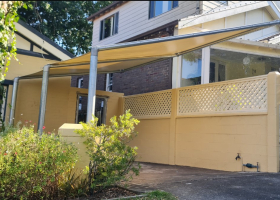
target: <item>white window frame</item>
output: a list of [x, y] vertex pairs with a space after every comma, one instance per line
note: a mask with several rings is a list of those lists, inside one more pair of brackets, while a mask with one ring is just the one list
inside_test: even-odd
[[113, 85], [113, 81], [112, 80], [110, 84], [110, 74], [114, 74], [112, 73], [107, 73], [106, 76], [106, 91], [112, 92], [113, 91], [109, 89], [111, 85], [112, 86]]
[[78, 79], [78, 88], [82, 88], [81, 84], [83, 80], [83, 77], [79, 78]]
[[[116, 13], [100, 21], [100, 26], [99, 37], [99, 41], [103, 40], [112, 36], [118, 34], [119, 20], [119, 12], [116, 12]], [[112, 18], [110, 21], [111, 21], [111, 25], [110, 36], [109, 36], [105, 38], [105, 28], [104, 24], [105, 20], [109, 19]]]

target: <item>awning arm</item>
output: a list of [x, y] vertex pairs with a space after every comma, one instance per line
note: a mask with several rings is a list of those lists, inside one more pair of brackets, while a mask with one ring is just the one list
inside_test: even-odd
[[92, 47], [91, 51], [90, 64], [89, 80], [88, 91], [88, 96], [87, 115], [87, 122], [88, 122], [93, 119], [95, 112], [96, 93], [97, 72], [98, 54], [99, 49], [96, 47]]
[[14, 124], [15, 106], [16, 107], [17, 91], [18, 89], [19, 77], [15, 77], [17, 78], [14, 78], [13, 89], [12, 94], [12, 98], [10, 111], [9, 122], [9, 126], [13, 126]]

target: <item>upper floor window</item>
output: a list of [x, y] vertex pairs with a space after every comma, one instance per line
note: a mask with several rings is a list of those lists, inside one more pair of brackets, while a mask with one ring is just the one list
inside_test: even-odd
[[118, 26], [119, 14], [118, 12], [113, 15], [101, 21], [100, 28], [100, 40], [101, 40], [116, 34], [118, 33]]
[[177, 7], [178, 5], [178, 1], [150, 1], [150, 7], [149, 18], [152, 18], [157, 16], [172, 9], [173, 8]]

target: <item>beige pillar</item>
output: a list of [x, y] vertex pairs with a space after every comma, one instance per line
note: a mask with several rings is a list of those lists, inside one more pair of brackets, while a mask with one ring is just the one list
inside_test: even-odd
[[171, 108], [170, 126], [169, 146], [169, 164], [171, 165], [175, 165], [176, 142], [176, 125], [177, 107], [177, 97], [178, 89], [172, 89], [172, 93]]
[[268, 74], [267, 81], [267, 103], [268, 107], [267, 124], [267, 156], [268, 172], [278, 172], [279, 170], [279, 98], [280, 92], [279, 94], [280, 84], [280, 74], [277, 72], [271, 72]]
[[119, 97], [119, 115], [123, 115], [125, 113], [124, 106], [124, 97]]

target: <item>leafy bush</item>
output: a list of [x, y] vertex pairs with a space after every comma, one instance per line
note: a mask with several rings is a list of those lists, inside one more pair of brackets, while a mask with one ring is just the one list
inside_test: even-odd
[[74, 146], [63, 141], [60, 136], [53, 133], [45, 133], [41, 136], [35, 132], [33, 126], [24, 126], [21, 128], [7, 128], [5, 132], [0, 134], [0, 199], [51, 199], [59, 195], [59, 185], [62, 183], [70, 169], [73, 168], [77, 159], [77, 150]]
[[133, 165], [137, 154], [137, 147], [131, 147], [127, 144], [138, 134], [134, 130], [134, 125], [138, 125], [139, 121], [133, 118], [128, 110], [125, 114], [120, 116], [118, 120], [115, 116], [110, 119], [111, 125], [105, 125], [97, 126], [98, 119], [96, 118], [88, 123], [82, 123], [83, 129], [75, 131], [86, 139], [84, 143], [86, 144], [88, 153], [90, 157], [90, 161], [88, 169], [88, 177], [90, 192], [92, 196], [93, 191], [97, 191], [109, 186], [117, 184], [123, 181], [129, 180], [133, 174], [138, 175], [139, 173], [140, 165]]

